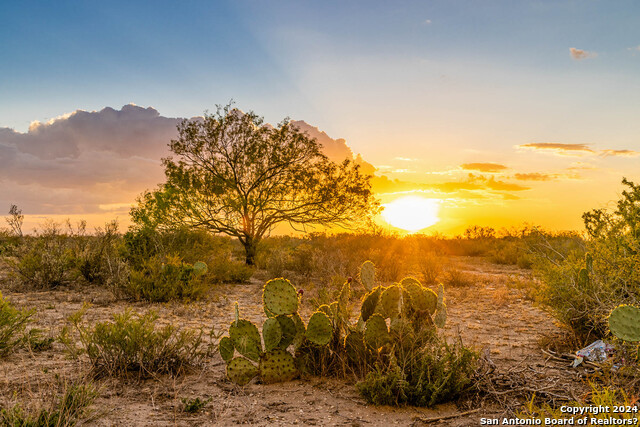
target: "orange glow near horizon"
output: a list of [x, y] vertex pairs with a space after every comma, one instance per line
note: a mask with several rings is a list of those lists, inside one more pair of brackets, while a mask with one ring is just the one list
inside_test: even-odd
[[383, 205], [384, 209], [382, 215], [386, 222], [395, 227], [411, 232], [416, 232], [434, 225], [440, 221], [438, 214], [440, 209], [440, 200], [436, 199], [432, 199], [416, 196], [407, 196], [396, 199], [389, 203]]

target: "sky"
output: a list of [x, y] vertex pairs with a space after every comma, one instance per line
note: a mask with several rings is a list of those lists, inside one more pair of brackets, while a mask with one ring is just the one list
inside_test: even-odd
[[161, 162], [179, 119], [197, 116], [233, 99], [238, 109], [255, 111], [273, 124], [287, 117], [307, 123], [310, 131], [350, 156], [358, 154], [377, 169], [373, 187], [384, 204], [409, 194], [437, 200], [439, 221], [426, 230], [453, 234], [472, 224], [507, 227], [531, 224], [559, 230], [580, 229], [582, 211], [610, 206], [622, 192], [621, 178], [640, 181], [640, 4], [633, 1], [383, 1], [264, 2], [243, 0], [226, 2], [200, 1], [174, 2], [2, 2], [0, 12], [0, 211], [15, 203], [24, 210], [29, 228], [47, 218], [85, 218], [94, 226], [116, 216], [126, 226], [128, 207], [139, 193], [163, 181]]

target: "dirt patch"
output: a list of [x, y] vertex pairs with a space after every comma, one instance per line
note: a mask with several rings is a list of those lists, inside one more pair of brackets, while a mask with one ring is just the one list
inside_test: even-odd
[[[225, 377], [225, 364], [217, 353], [200, 370], [178, 378], [162, 377], [145, 381], [110, 379], [98, 381], [99, 396], [94, 407], [99, 417], [90, 423], [96, 425], [266, 425], [404, 425], [421, 424], [416, 418], [429, 418], [454, 414], [470, 408], [459, 408], [453, 404], [440, 405], [434, 409], [377, 407], [367, 405], [350, 383], [331, 379], [297, 380], [282, 384], [264, 385], [252, 383], [243, 388], [231, 384]], [[449, 317], [445, 333], [452, 338], [460, 335], [465, 343], [483, 350], [499, 372], [527, 372], [532, 389], [551, 390], [553, 385], [570, 381], [579, 390], [581, 386], [579, 375], [549, 358], [540, 348], [541, 339], [561, 332], [549, 316], [534, 306], [520, 284], [531, 279], [527, 271], [511, 267], [492, 265], [480, 259], [458, 257], [456, 265], [473, 279], [470, 286], [446, 289]], [[262, 281], [253, 280], [248, 284], [216, 286], [207, 302], [151, 304], [116, 301], [107, 290], [94, 287], [23, 293], [10, 292], [3, 284], [0, 288], [6, 298], [19, 307], [37, 309], [35, 326], [56, 333], [64, 326], [66, 317], [81, 308], [85, 301], [93, 304], [85, 317], [88, 322], [107, 320], [128, 308], [140, 313], [153, 309], [159, 314], [159, 324], [172, 324], [188, 328], [203, 328], [225, 331], [232, 320], [234, 302], [238, 300], [242, 316], [260, 324], [264, 319], [261, 300]], [[87, 370], [86, 362], [67, 359], [62, 344], [55, 343], [52, 350], [34, 354], [22, 350], [0, 362], [0, 405], [20, 399], [38, 399], [38, 393], [58, 378], [78, 378]], [[504, 407], [486, 399], [480, 411], [467, 416], [442, 421], [441, 425], [462, 426], [479, 425], [479, 417], [498, 417], [506, 414]], [[193, 415], [183, 412], [182, 398], [212, 399], [203, 410]], [[302, 316], [309, 317], [309, 307], [303, 307]]]

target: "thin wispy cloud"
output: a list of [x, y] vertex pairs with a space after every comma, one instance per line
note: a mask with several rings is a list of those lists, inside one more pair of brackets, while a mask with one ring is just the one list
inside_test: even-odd
[[640, 153], [640, 152], [635, 151], [626, 149], [620, 150], [606, 149], [608, 150], [602, 150], [599, 154], [603, 157], [615, 156], [628, 157], [637, 157]]
[[595, 52], [585, 50], [572, 47], [570, 48], [569, 49], [571, 58], [575, 60], [580, 60], [591, 59], [597, 57], [597, 53]]
[[562, 143], [529, 143], [515, 146], [520, 149], [526, 149], [562, 155], [574, 156], [577, 155], [594, 154], [595, 152], [586, 144]]
[[471, 171], [475, 171], [487, 173], [495, 173], [502, 172], [508, 169], [508, 167], [504, 165], [495, 163], [491, 163], [485, 162], [487, 163], [467, 163], [460, 165], [460, 169]]
[[528, 173], [518, 173], [514, 174], [513, 178], [523, 181], [535, 181], [539, 182], [552, 181], [556, 181], [566, 179], [580, 179], [579, 175], [575, 173], [556, 173], [534, 172]]
[[589, 145], [585, 144], [548, 143], [530, 143], [526, 144], [517, 145], [516, 148], [533, 150], [565, 156], [573, 156], [596, 155], [603, 157], [635, 157], [640, 155], [640, 152], [627, 149], [608, 149], [598, 150], [592, 149]]

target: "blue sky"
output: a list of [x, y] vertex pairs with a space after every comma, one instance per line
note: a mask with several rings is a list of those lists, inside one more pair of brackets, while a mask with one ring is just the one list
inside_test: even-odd
[[[604, 150], [640, 150], [640, 3], [632, 1], [504, 1], [434, 1], [412, 2], [343, 1], [123, 2], [3, 2], [0, 6], [0, 126], [26, 132], [32, 120], [42, 122], [79, 109], [90, 111], [132, 103], [154, 108], [164, 117], [192, 117], [234, 99], [239, 108], [263, 114], [268, 122], [277, 122], [287, 116], [305, 121], [327, 132], [333, 138], [345, 138], [354, 151], [392, 176], [417, 182], [432, 182], [463, 163], [490, 162], [505, 164], [512, 171], [559, 174], [585, 159], [545, 155], [513, 147], [540, 142], [589, 145], [598, 154]], [[585, 179], [602, 182], [598, 197], [610, 200], [616, 194], [605, 191], [623, 175], [640, 177], [636, 159], [595, 156], [589, 166], [605, 175]], [[411, 169], [395, 157], [414, 159]], [[587, 197], [576, 210], [593, 201]], [[573, 180], [562, 191], [572, 191]]]

